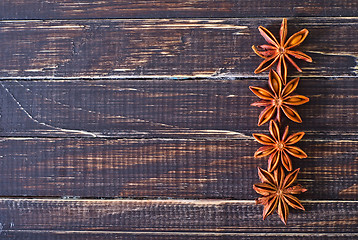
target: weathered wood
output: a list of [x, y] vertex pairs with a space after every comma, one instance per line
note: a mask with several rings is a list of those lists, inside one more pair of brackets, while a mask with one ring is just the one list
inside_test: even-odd
[[0, 204], [0, 217], [2, 225], [2, 234], [21, 233], [56, 231], [64, 233], [71, 231], [78, 233], [89, 231], [94, 233], [104, 231], [103, 233], [132, 234], [162, 235], [184, 237], [205, 237], [205, 234], [212, 237], [226, 236], [246, 237], [253, 239], [260, 237], [274, 237], [278, 236], [285, 237], [307, 237], [320, 236], [348, 238], [357, 237], [358, 217], [358, 204], [355, 200], [350, 202], [334, 201], [324, 201], [302, 202], [308, 211], [291, 211], [290, 218], [286, 227], [280, 220], [277, 215], [270, 216], [268, 220], [262, 221], [262, 205], [256, 205], [253, 201], [183, 200], [146, 200], [45, 200], [1, 199]]
[[123, 232], [81, 231], [77, 232], [69, 231], [37, 231], [39, 230], [31, 231], [13, 231], [5, 230], [0, 233], [0, 235], [6, 239], [16, 239], [39, 240], [101, 240], [105, 239], [118, 240], [169, 240], [228, 240], [256, 240], [260, 239], [271, 240], [336, 240], [340, 239], [349, 240], [357, 240], [357, 233], [311, 233], [307, 234], [303, 233], [276, 233], [272, 234], [268, 233], [204, 233], [197, 232], [193, 233], [191, 232], [187, 233], [179, 232], [174, 233], [170, 232]]
[[[253, 154], [260, 145], [251, 139], [223, 140], [147, 139], [78, 139], [34, 138], [14, 139], [4, 138], [1, 142], [0, 154], [1, 158], [0, 167], [0, 196], [58, 196], [103, 197], [160, 198], [187, 198], [254, 199], [259, 196], [252, 188], [253, 184], [258, 182], [257, 171], [257, 166], [266, 167], [267, 160], [253, 158]], [[299, 183], [307, 187], [310, 191], [301, 195], [301, 199], [346, 199], [357, 200], [358, 193], [357, 189], [358, 153], [353, 150], [358, 149], [358, 141], [331, 141], [305, 141], [299, 144], [306, 152], [310, 158], [294, 161], [294, 167], [300, 167]]]
[[[257, 119], [262, 108], [253, 107], [249, 104], [259, 99], [248, 89], [248, 85], [259, 86], [267, 86], [266, 79], [245, 79], [232, 80], [191, 80], [181, 81], [160, 79], [156, 80], [128, 80], [76, 81], [1, 81], [0, 86], [0, 135], [12, 137], [16, 136], [85, 137], [114, 137], [149, 138], [153, 137], [201, 139], [205, 138], [226, 139], [244, 139], [250, 137], [253, 132], [267, 132], [267, 127], [257, 127]], [[358, 138], [358, 113], [355, 109], [358, 104], [358, 78], [301, 78], [297, 93], [302, 93], [310, 98], [310, 102], [297, 108], [304, 122], [300, 124], [296, 124], [290, 121], [284, 121], [290, 124], [292, 132], [301, 130], [307, 133], [304, 139], [313, 141], [317, 139], [340, 140], [354, 140]]]
[[[253, 71], [258, 66], [262, 59], [254, 54], [250, 46], [254, 44], [265, 44], [264, 40], [256, 28], [260, 25], [265, 25], [277, 35], [281, 19], [245, 19], [218, 19], [214, 20], [192, 19], [97, 20], [31, 21], [6, 21], [0, 22], [0, 35], [2, 39], [2, 46], [0, 50], [0, 77], [4, 79], [9, 77], [18, 78], [26, 77], [30, 78], [77, 77], [102, 77], [106, 78], [121, 77], [156, 77], [160, 76], [169, 77], [243, 77], [254, 76]], [[302, 76], [318, 77], [327, 76], [356, 76], [358, 45], [354, 32], [358, 31], [357, 27], [358, 18], [308, 18], [289, 20], [289, 33], [291, 34], [303, 28], [309, 28], [311, 34], [300, 49], [311, 55], [314, 60], [313, 64], [297, 60], [304, 71]], [[266, 72], [258, 76], [267, 76]]]
[[230, 0], [209, 0], [211, 1], [193, 0], [186, 1], [178, 0], [152, 0], [149, 2], [145, 0], [119, 0], [103, 1], [81, 0], [82, 1], [70, 0], [2, 0], [0, 10], [0, 17], [3, 19], [42, 19], [105, 18], [158, 18], [197, 17], [274, 17], [289, 16], [293, 17], [302, 16], [320, 16], [324, 17], [335, 16], [357, 16], [358, 8], [357, 1], [343, 0], [332, 0], [328, 2], [323, 0], [300, 1], [300, 0], [287, 1], [283, 4], [270, 0], [263, 0], [259, 1], [251, 0], [244, 1]]
[[[9, 198], [0, 198], [0, 239], [7, 239], [233, 239], [358, 239], [358, 154], [357, 71], [358, 43], [356, 38], [358, 1], [287, 1], [282, 6], [270, 0], [254, 1], [219, 0], [215, 1], [119, 0], [104, 1], [76, 0], [2, 0], [0, 6], [0, 36], [2, 44], [0, 49], [0, 196]], [[308, 133], [298, 145], [306, 151], [310, 158], [294, 161], [294, 167], [301, 167], [299, 182], [310, 190], [300, 196], [308, 212], [292, 211], [286, 228], [275, 215], [266, 221], [261, 221], [262, 207], [255, 205], [253, 199], [259, 196], [252, 190], [252, 184], [258, 182], [256, 166], [266, 167], [266, 160], [254, 159], [252, 155], [259, 146], [251, 137], [252, 132], [266, 131], [256, 126], [259, 110], [248, 105], [257, 99], [248, 90], [249, 85], [265, 85], [266, 72], [256, 76], [252, 73], [261, 60], [251, 50], [251, 45], [265, 43], [257, 30], [258, 25], [265, 25], [277, 35], [281, 16], [304, 16], [308, 18], [289, 19], [289, 34], [306, 27], [311, 33], [300, 49], [314, 58], [314, 64], [297, 62], [305, 70], [298, 90], [312, 100], [298, 109], [305, 123], [291, 125], [294, 131], [302, 130]], [[87, 200], [83, 198], [113, 198], [117, 200]], [[43, 21], [34, 21], [21, 19], [47, 19]], [[121, 199], [116, 198], [134, 198], [139, 200]]]

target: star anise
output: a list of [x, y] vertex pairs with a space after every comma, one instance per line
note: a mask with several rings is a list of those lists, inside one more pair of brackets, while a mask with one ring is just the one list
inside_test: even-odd
[[269, 78], [268, 82], [271, 92], [263, 88], [250, 86], [250, 90], [262, 100], [251, 104], [253, 106], [257, 106], [259, 107], [264, 106], [266, 107], [261, 113], [259, 117], [258, 126], [260, 126], [270, 120], [276, 111], [276, 119], [279, 123], [281, 120], [281, 109], [288, 118], [295, 122], [301, 123], [302, 122], [301, 118], [295, 109], [288, 106], [289, 105], [301, 105], [309, 101], [309, 98], [301, 95], [297, 95], [289, 96], [297, 87], [299, 80], [299, 78], [294, 79], [287, 83], [283, 89], [282, 83], [282, 79], [275, 71], [271, 69], [269, 74]]
[[258, 174], [262, 183], [254, 184], [253, 189], [260, 194], [264, 196], [259, 198], [256, 201], [257, 204], [262, 204], [265, 206], [263, 212], [263, 219], [270, 215], [277, 207], [277, 212], [281, 220], [286, 224], [289, 211], [288, 205], [296, 209], [306, 210], [301, 204], [298, 198], [297, 198], [291, 194], [299, 194], [304, 192], [308, 190], [299, 185], [293, 185], [297, 177], [298, 173], [300, 169], [297, 169], [286, 176], [282, 168], [275, 170], [273, 174], [258, 167]]
[[287, 73], [286, 58], [299, 72], [303, 72], [302, 71], [291, 58], [290, 55], [298, 59], [304, 60], [308, 62], [312, 62], [312, 58], [302, 52], [298, 51], [292, 51], [291, 49], [297, 46], [303, 42], [307, 36], [309, 32], [306, 28], [294, 34], [285, 42], [287, 34], [287, 19], [284, 18], [281, 25], [280, 32], [280, 44], [271, 32], [265, 28], [261, 26], [258, 27], [260, 33], [264, 38], [270, 45], [262, 45], [257, 48], [253, 45], [252, 48], [257, 55], [265, 59], [258, 67], [255, 71], [255, 73], [259, 73], [271, 68], [274, 63], [278, 62], [277, 67], [277, 71], [279, 75], [283, 78], [284, 84], [286, 84]]
[[255, 152], [254, 157], [259, 158], [264, 157], [270, 155], [268, 162], [268, 171], [270, 172], [276, 169], [280, 161], [287, 171], [292, 171], [292, 163], [289, 155], [302, 159], [307, 157], [306, 153], [301, 149], [292, 145], [296, 143], [301, 140], [305, 133], [301, 132], [295, 133], [289, 136], [288, 135], [289, 126], [286, 126], [285, 130], [281, 139], [279, 128], [275, 121], [271, 120], [269, 128], [270, 133], [272, 136], [272, 138], [264, 134], [253, 134], [253, 136], [257, 141], [265, 146], [261, 147]]

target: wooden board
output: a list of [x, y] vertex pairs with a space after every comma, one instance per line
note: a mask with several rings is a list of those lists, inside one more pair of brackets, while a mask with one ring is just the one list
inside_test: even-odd
[[[253, 159], [253, 154], [259, 146], [251, 139], [223, 140], [157, 139], [125, 139], [47, 138], [5, 138], [1, 140], [0, 185], [0, 196], [33, 196], [62, 197], [67, 196], [101, 198], [99, 197], [152, 198], [161, 198], [196, 199], [200, 198], [237, 199], [249, 200], [259, 197], [252, 188], [253, 184], [259, 182], [257, 175], [257, 166], [266, 167], [266, 159]], [[310, 158], [294, 161], [294, 167], [302, 168], [298, 181], [310, 190], [301, 195], [301, 199], [335, 199], [358, 200], [357, 174], [358, 168], [358, 153], [353, 149], [358, 149], [358, 142], [350, 140], [340, 141], [316, 141], [305, 141], [298, 145], [306, 151]]]
[[251, 201], [185, 200], [153, 200], [149, 201], [135, 200], [51, 200], [31, 199], [27, 200], [15, 199], [1, 199], [0, 204], [0, 215], [2, 226], [2, 236], [17, 234], [37, 234], [68, 235], [73, 233], [78, 235], [87, 234], [107, 236], [124, 234], [138, 236], [145, 235], [173, 237], [178, 240], [186, 236], [192, 238], [199, 237], [212, 239], [225, 236], [232, 237], [249, 237], [246, 239], [257, 239], [261, 237], [274, 237], [278, 236], [302, 239], [306, 237], [339, 237], [346, 239], [351, 239], [358, 236], [357, 227], [358, 203], [354, 201], [317, 201], [303, 202], [308, 212], [292, 211], [287, 227], [280, 221], [277, 215], [271, 216], [265, 221], [261, 220], [262, 206], [256, 205]]
[[[255, 132], [267, 132], [268, 127], [257, 127], [257, 119], [262, 108], [253, 107], [249, 105], [259, 99], [249, 90], [248, 86], [267, 86], [267, 79], [244, 78], [233, 80], [210, 80], [206, 79], [181, 81], [160, 79], [126, 80], [66, 81], [21, 81], [13, 80], [0, 82], [0, 136], [18, 137], [97, 137], [128, 138], [213, 139], [247, 139]], [[284, 124], [290, 124], [292, 131], [306, 131], [305, 140], [356, 140], [358, 129], [358, 113], [355, 109], [358, 104], [358, 81], [357, 77], [347, 78], [329, 78], [301, 78], [297, 92], [310, 97], [310, 102], [297, 108], [304, 122], [299, 125], [285, 119]]]
[[352, 240], [356, 240], [358, 236], [354, 233], [320, 233], [314, 234], [310, 233], [306, 234], [300, 233], [277, 233], [273, 234], [265, 233], [260, 234], [250, 233], [217, 233], [213, 234], [209, 233], [177, 233], [163, 232], [159, 233], [145, 232], [144, 233], [138, 232], [100, 232], [78, 231], [80, 232], [66, 231], [5, 231], [0, 235], [7, 239], [25, 239], [48, 240], [48, 239], [55, 240], [100, 240], [104, 239], [123, 240], [166, 240], [170, 239], [183, 240], [212, 240], [216, 239], [235, 240], [239, 239], [242, 240], [255, 240], [259, 239], [272, 240], [335, 240], [339, 239]]
[[186, 1], [178, 0], [152, 0], [149, 2], [145, 0], [121, 0], [99, 1], [83, 0], [79, 1], [71, 0], [48, 0], [44, 1], [34, 0], [2, 0], [0, 10], [0, 17], [3, 19], [68, 19], [91, 18], [169, 18], [188, 17], [192, 18], [203, 17], [254, 17], [293, 16], [302, 16], [326, 17], [333, 16], [357, 16], [358, 6], [357, 1], [343, 0], [332, 0], [328, 1], [320, 0], [303, 1], [297, 0], [285, 1], [284, 4], [278, 4], [271, 0], [263, 0], [259, 1], [249, 0], [245, 1], [229, 0], [190, 0]]
[[[254, 77], [253, 71], [258, 66], [262, 59], [254, 54], [251, 48], [253, 44], [265, 44], [264, 40], [256, 28], [260, 25], [265, 25], [277, 35], [281, 18], [264, 19], [252, 18], [243, 19], [150, 19], [136, 20], [132, 19], [116, 20], [81, 20], [17, 21], [6, 21], [0, 22], [0, 34], [2, 38], [2, 46], [0, 50], [0, 78], [32, 79], [55, 78], [120, 78], [169, 77], [176, 78], [199, 77], [231, 78], [236, 77]], [[314, 60], [313, 64], [298, 61], [304, 72], [299, 75], [308, 77], [341, 76], [348, 77], [357, 75], [357, 53], [358, 45], [354, 34], [357, 30], [358, 18], [302, 18], [289, 21], [289, 35], [303, 28], [310, 28], [309, 38], [300, 49], [310, 55]], [[266, 77], [268, 73], [263, 73], [257, 76]], [[290, 70], [292, 76], [298, 73]]]

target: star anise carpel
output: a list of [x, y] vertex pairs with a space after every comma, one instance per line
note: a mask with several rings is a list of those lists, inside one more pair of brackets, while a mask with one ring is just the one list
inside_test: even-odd
[[277, 71], [279, 75], [283, 78], [284, 84], [286, 84], [287, 73], [287, 69], [286, 60], [288, 60], [299, 72], [303, 72], [292, 59], [290, 56], [307, 61], [308, 62], [312, 62], [312, 58], [302, 52], [298, 51], [294, 51], [291, 49], [299, 45], [304, 41], [307, 36], [309, 32], [306, 28], [294, 34], [286, 41], [287, 31], [287, 19], [284, 18], [281, 25], [280, 32], [280, 43], [271, 32], [265, 28], [261, 26], [258, 27], [260, 33], [264, 38], [270, 45], [261, 45], [256, 48], [253, 44], [252, 48], [257, 55], [265, 59], [260, 65], [256, 68], [255, 73], [259, 73], [269, 69], [277, 62]]
[[300, 169], [296, 169], [296, 170], [286, 175], [281, 167], [276, 169], [273, 173], [271, 173], [260, 168], [258, 168], [258, 173], [261, 183], [255, 184], [253, 185], [253, 189], [259, 194], [264, 195], [257, 199], [256, 203], [264, 205], [263, 218], [264, 219], [271, 214], [277, 209], [277, 212], [281, 220], [287, 225], [287, 219], [289, 212], [289, 206], [293, 208], [298, 209], [305, 210], [298, 198], [292, 195], [295, 194], [299, 194], [308, 190], [299, 185], [294, 185], [295, 180], [296, 181], [298, 173]]
[[301, 149], [295, 146], [292, 146], [302, 139], [305, 133], [301, 132], [295, 133], [289, 136], [288, 135], [289, 126], [286, 126], [284, 133], [281, 137], [279, 128], [275, 121], [271, 120], [270, 122], [269, 131], [272, 137], [264, 134], [252, 134], [256, 141], [266, 146], [261, 147], [255, 152], [254, 157], [259, 158], [264, 157], [270, 155], [268, 162], [268, 171], [270, 172], [276, 169], [281, 162], [287, 171], [292, 171], [292, 164], [291, 160], [290, 155], [301, 159], [307, 157], [307, 154]]
[[251, 86], [249, 87], [252, 92], [262, 100], [251, 104], [253, 106], [257, 106], [259, 107], [264, 106], [265, 108], [260, 114], [258, 122], [258, 127], [272, 119], [276, 112], [276, 120], [281, 123], [281, 110], [291, 120], [298, 123], [303, 122], [300, 116], [296, 110], [289, 106], [294, 106], [301, 105], [309, 101], [309, 98], [302, 95], [291, 95], [292, 92], [296, 90], [297, 86], [298, 86], [299, 78], [295, 78], [283, 86], [283, 82], [281, 77], [275, 71], [271, 69], [269, 74], [269, 78], [268, 83], [270, 90], [267, 90], [263, 88]]

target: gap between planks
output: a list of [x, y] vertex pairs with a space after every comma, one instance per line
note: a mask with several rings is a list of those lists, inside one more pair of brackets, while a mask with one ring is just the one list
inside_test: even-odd
[[[211, 76], [179, 75], [167, 75], [169, 76], [162, 75], [135, 75], [137, 76], [129, 75], [122, 75], [100, 76], [87, 76], [65, 77], [39, 76], [21, 77], [0, 77], [0, 81], [9, 81], [13, 80], [30, 81], [52, 81], [63, 82], [72, 81], [111, 80], [134, 80], [141, 81], [151, 80], [174, 81], [210, 81], [208, 80], [217, 81], [239, 80], [244, 79], [267, 80], [266, 76], [247, 75], [243, 75], [239, 76], [237, 74], [233, 75], [222, 75], [215, 77]], [[357, 76], [335, 75], [323, 75], [319, 76], [315, 75], [308, 75], [302, 76], [298, 74], [293, 74], [295, 75], [290, 75], [290, 78], [298, 78], [296, 77], [305, 78], [312, 78], [316, 79], [323, 78], [357, 78]]]
[[[24, 81], [47, 82], [65, 82], [88, 81], [121, 81], [125, 80], [142, 81], [166, 81], [181, 82], [185, 81], [189, 82], [191, 81], [195, 82], [202, 81], [214, 81], [218, 82], [223, 81], [251, 80], [267, 80], [267, 76], [255, 75], [245, 75], [239, 76], [236, 74], [234, 75], [206, 76], [184, 75], [167, 75], [169, 76], [161, 75], [122, 75], [100, 76], [85, 76], [68, 77], [44, 76], [10, 77], [0, 77], [0, 81]], [[308, 75], [302, 76], [299, 74], [294, 74], [289, 76], [291, 78], [295, 78], [299, 77], [303, 79], [309, 78], [319, 79], [342, 78], [357, 78], [357, 76], [352, 75], [348, 76], [344, 75]]]
[[[172, 19], [177, 20], [194, 21], [192, 22], [199, 21], [215, 21], [223, 19], [226, 20], [240, 20], [244, 19], [257, 20], [262, 20], [262, 17], [248, 17], [216, 17], [212, 18], [204, 17], [193, 18], [187, 17], [163, 18], [74, 18], [66, 19], [68, 18], [44, 19], [12, 19], [14, 20], [6, 19], [0, 19], [0, 22], [8, 23], [15, 22], [46, 22], [67, 21], [111, 21], [115, 22], [126, 21], [134, 21], [157, 20], [170, 20]], [[324, 20], [331, 19], [335, 20], [339, 19], [350, 20], [357, 20], [358, 17], [341, 16], [325, 17], [300, 16], [299, 18], [307, 20], [308, 19], [320, 19]], [[298, 18], [296, 16], [288, 17], [283, 16], [283, 17], [269, 17], [265, 17], [266, 20], [274, 21], [275, 20], [280, 20], [284, 17], [290, 20]]]
[[[234, 135], [236, 134], [241, 135], [245, 135], [238, 133], [231, 133], [225, 134], [221, 137], [205, 137], [205, 134], [199, 132], [195, 134], [202, 134], [202, 137], [190, 137], [190, 136], [183, 138], [177, 138], [151, 137], [147, 138], [130, 136], [131, 137], [109, 136], [102, 135], [90, 136], [65, 136], [67, 137], [59, 136], [33, 136], [35, 137], [27, 136], [14, 136], [10, 137], [4, 136], [0, 136], [0, 143], [9, 140], [19, 141], [36, 140], [63, 140], [67, 139], [84, 140], [128, 140], [151, 141], [168, 141], [168, 142], [172, 141], [179, 142], [177, 141], [192, 142], [198, 142], [207, 140], [212, 141], [249, 140], [254, 140], [254, 138], [250, 136], [236, 137], [229, 137], [230, 134]], [[328, 143], [326, 142], [341, 143], [358, 143], [358, 140], [340, 139], [334, 139], [330, 138], [303, 139], [299, 142], [314, 142], [312, 143], [321, 142]], [[212, 133], [223, 133], [219, 131], [217, 132], [213, 131]], [[192, 133], [193, 135], [196, 133]]]
[[[9, 197], [0, 197], [0, 201], [35, 201], [42, 202], [40, 201], [49, 202], [101, 202], [124, 203], [141, 203], [146, 202], [166, 204], [175, 204], [198, 205], [211, 205], [234, 204], [255, 204], [255, 200], [233, 200], [211, 199], [129, 199], [104, 199], [82, 198], [68, 198], [46, 197], [16, 197], [13, 196]], [[358, 203], [358, 200], [301, 200], [302, 203]]]

